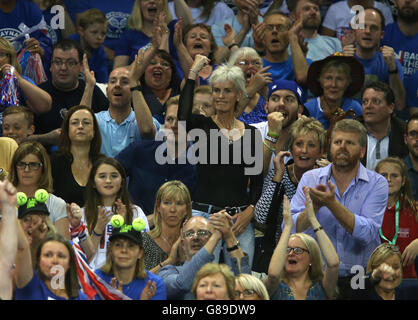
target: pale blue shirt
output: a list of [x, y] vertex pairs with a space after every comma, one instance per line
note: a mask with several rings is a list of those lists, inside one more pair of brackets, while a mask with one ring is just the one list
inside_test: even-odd
[[[102, 139], [101, 153], [109, 157], [115, 157], [126, 147], [134, 141], [138, 141], [142, 139], [137, 123], [134, 111], [132, 110], [128, 117], [119, 125], [110, 115], [109, 111], [107, 110], [95, 114], [99, 126]], [[157, 132], [160, 128], [159, 122], [153, 117], [153, 122]]]
[[[388, 196], [388, 184], [385, 178], [376, 172], [366, 169], [361, 163], [356, 176], [350, 183], [344, 194], [340, 196], [335, 180], [331, 175], [331, 168], [332, 164], [325, 167], [311, 170], [304, 173], [300, 181], [296, 192], [291, 201], [291, 211], [294, 223], [294, 227], [292, 232], [296, 232], [296, 223], [299, 215], [305, 208], [305, 197], [302, 187], [307, 186], [314, 188], [320, 183], [328, 187], [327, 181], [330, 179], [335, 186], [336, 190], [336, 199], [350, 211], [354, 214], [355, 219], [353, 233], [351, 234], [341, 225], [328, 208], [324, 206], [320, 208], [316, 215], [319, 222], [330, 239], [339, 257], [340, 262], [339, 277], [346, 277], [351, 275], [351, 268], [355, 265], [359, 265], [366, 269], [368, 260], [372, 252], [381, 242], [379, 236], [379, 230], [381, 226], [386, 208]], [[303, 232], [316, 237], [311, 226]]]
[[[224, 26], [226, 24], [232, 25], [231, 26], [235, 32], [236, 35], [241, 31], [242, 27], [235, 16], [234, 17], [218, 22], [211, 26], [211, 30], [216, 42], [218, 47], [224, 46], [222, 39], [225, 35]], [[254, 41], [252, 35], [252, 28], [250, 28], [249, 32], [246, 34], [240, 47], [249, 47], [254, 48]], [[258, 21], [263, 23], [263, 19], [259, 16], [258, 15]]]

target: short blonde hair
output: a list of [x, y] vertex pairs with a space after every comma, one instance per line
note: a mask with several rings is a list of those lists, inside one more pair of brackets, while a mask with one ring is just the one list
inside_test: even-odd
[[263, 60], [254, 48], [248, 47], [241, 47], [232, 53], [228, 61], [228, 64], [231, 65], [235, 65], [238, 59], [245, 57], [252, 57], [256, 58], [263, 66]]
[[249, 274], [240, 274], [236, 279], [236, 284], [240, 285], [242, 288], [247, 289], [254, 290], [257, 295], [263, 300], [269, 300], [270, 298], [267, 290], [263, 282], [259, 279]]
[[225, 264], [212, 263], [208, 263], [203, 265], [196, 275], [192, 287], [192, 292], [196, 298], [197, 287], [201, 279], [211, 275], [214, 275], [220, 273], [224, 278], [227, 288], [228, 296], [232, 301], [235, 297], [235, 277], [230, 268]]
[[302, 135], [306, 135], [310, 134], [317, 140], [320, 146], [320, 153], [324, 152], [325, 148], [326, 138], [326, 131], [323, 126], [321, 122], [313, 118], [301, 117], [292, 124], [290, 130], [290, 135], [288, 143], [289, 150], [294, 142], [296, 138]]

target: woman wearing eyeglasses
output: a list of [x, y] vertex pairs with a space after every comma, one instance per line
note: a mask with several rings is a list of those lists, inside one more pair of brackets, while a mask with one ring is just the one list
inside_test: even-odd
[[253, 48], [247, 47], [243, 47], [233, 52], [227, 64], [239, 66], [243, 72], [245, 77], [247, 94], [240, 103], [240, 105], [245, 104], [242, 113], [238, 119], [248, 124], [262, 122], [267, 120], [266, 106], [268, 90], [268, 84], [272, 83], [271, 73], [267, 72], [270, 66], [263, 68], [263, 60]]
[[53, 181], [54, 194], [62, 198], [68, 203], [77, 203], [80, 207], [84, 206], [84, 194], [93, 163], [103, 154], [100, 153], [101, 143], [101, 136], [99, 127], [95, 116], [91, 108], [79, 105], [69, 109], [62, 124], [58, 151], [51, 156], [51, 165]]
[[[18, 86], [17, 93], [21, 99], [19, 104], [27, 106], [35, 113], [42, 113], [47, 112], [51, 109], [52, 99], [50, 95], [45, 91], [36, 86], [32, 79], [21, 75], [22, 69], [17, 58], [17, 54], [12, 44], [6, 39], [0, 37], [0, 74], [3, 78], [6, 74], [11, 72], [11, 67], [15, 67], [13, 73], [16, 77], [18, 81]], [[3, 107], [0, 106], [0, 113]], [[0, 126], [1, 124], [1, 118], [0, 120]]]
[[269, 295], [265, 286], [263, 282], [259, 279], [252, 275], [248, 274], [239, 274], [235, 279], [235, 300], [270, 300]]
[[53, 185], [50, 161], [49, 157], [44, 147], [39, 142], [23, 142], [16, 150], [12, 159], [11, 167], [8, 178], [11, 183], [20, 191], [24, 192], [28, 198], [34, 197], [36, 190], [40, 189], [44, 189], [49, 192], [49, 197], [46, 205], [50, 214], [50, 218], [59, 233], [70, 240], [69, 229], [69, 223], [66, 211], [66, 204], [64, 200], [52, 194], [53, 190]]
[[[283, 212], [284, 226], [282, 234], [271, 259], [268, 271], [268, 276], [265, 281], [266, 286], [270, 294], [270, 300], [319, 300], [334, 299], [336, 296], [336, 291], [339, 267], [339, 259], [335, 249], [330, 240], [316, 218], [311, 199], [310, 200], [309, 189], [305, 187], [304, 191], [306, 199], [305, 204], [307, 210], [308, 218], [319, 242], [319, 246], [313, 237], [302, 233], [290, 234], [293, 227], [293, 222], [290, 211], [290, 204], [288, 198], [284, 195]], [[321, 254], [325, 257], [326, 263], [325, 271], [323, 269], [323, 263]]]

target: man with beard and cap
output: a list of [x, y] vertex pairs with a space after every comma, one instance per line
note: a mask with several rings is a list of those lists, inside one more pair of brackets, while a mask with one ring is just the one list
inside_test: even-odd
[[[361, 123], [352, 119], [345, 119], [336, 123], [331, 136], [330, 155], [332, 163], [327, 166], [305, 172], [300, 180], [296, 193], [291, 200], [291, 208], [294, 224], [293, 232], [304, 232], [313, 236], [322, 228], [326, 232], [337, 252], [341, 263], [338, 282], [341, 300], [345, 298], [351, 289], [352, 271], [352, 266], [360, 266], [365, 270], [371, 253], [380, 243], [379, 233], [387, 203], [388, 195], [388, 184], [385, 178], [376, 172], [366, 169], [360, 161], [366, 153], [367, 139], [367, 131]], [[320, 226], [314, 230], [310, 227], [305, 207], [304, 187], [309, 187], [309, 191]]]
[[292, 21], [296, 21], [298, 19], [302, 19], [302, 28], [299, 34], [307, 44], [308, 49], [306, 57], [314, 61], [321, 60], [337, 52], [341, 52], [342, 50], [341, 42], [337, 38], [328, 36], [319, 35], [318, 30], [321, 24], [321, 15], [319, 3], [319, 0], [298, 0], [294, 1], [289, 1], [289, 16]]
[[382, 41], [382, 45], [386, 45], [393, 48], [395, 52], [396, 58], [401, 64], [403, 68], [404, 81], [403, 81], [406, 93], [406, 107], [402, 112], [398, 114], [403, 120], [407, 120], [409, 115], [418, 110], [418, 86], [417, 88], [418, 78], [418, 2], [415, 0], [394, 0], [398, 11], [397, 21], [386, 26], [384, 30], [384, 37]]
[[264, 176], [268, 173], [269, 167], [273, 168], [272, 155], [276, 152], [287, 150], [287, 145], [290, 133], [290, 127], [302, 114], [305, 110], [302, 101], [303, 90], [294, 81], [282, 80], [277, 80], [272, 83], [269, 90], [267, 104], [266, 103], [267, 121], [251, 124], [260, 131], [263, 141], [263, 170]]
[[[196, 274], [202, 266], [214, 260], [213, 252], [222, 238], [226, 243], [228, 253], [231, 259], [231, 264], [229, 266], [236, 276], [241, 273], [250, 273], [251, 268], [248, 263], [248, 256], [241, 250], [240, 245], [232, 231], [230, 217], [224, 210], [211, 215], [209, 220], [201, 216], [194, 216], [184, 223], [182, 228], [180, 237], [172, 247], [169, 258], [163, 262], [164, 265], [160, 264], [161, 269], [158, 274], [163, 280], [166, 287], [168, 300], [188, 300], [193, 299], [192, 288], [193, 281]], [[185, 256], [185, 261], [183, 265], [178, 265], [180, 259], [179, 250], [182, 249]], [[172, 264], [165, 264], [168, 260]]]

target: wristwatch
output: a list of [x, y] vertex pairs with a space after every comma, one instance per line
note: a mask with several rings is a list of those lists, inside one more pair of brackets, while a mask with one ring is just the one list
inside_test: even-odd
[[142, 87], [143, 86], [140, 85], [130, 88], [130, 91], [136, 91], [134, 90], [142, 91]]
[[227, 247], [227, 252], [230, 252], [236, 250], [240, 247], [240, 244], [238, 240], [237, 241], [235, 245], [231, 247]]

